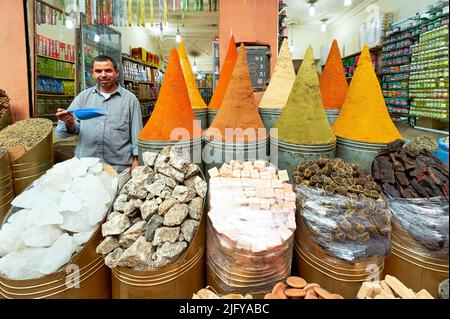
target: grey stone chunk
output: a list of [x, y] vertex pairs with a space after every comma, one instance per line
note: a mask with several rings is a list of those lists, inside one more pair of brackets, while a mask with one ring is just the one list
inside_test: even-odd
[[158, 213], [158, 204], [156, 200], [157, 199], [151, 199], [153, 200], [146, 201], [141, 205], [140, 209], [142, 218], [147, 221], [155, 214]]
[[164, 226], [176, 226], [181, 225], [181, 224], [188, 214], [189, 212], [189, 206], [186, 204], [178, 204], [174, 206], [164, 215]]
[[161, 268], [171, 264], [172, 262], [172, 260], [171, 259], [159, 256], [159, 257], [154, 258], [156, 259], [153, 264], [155, 267], [156, 268]]
[[148, 267], [149, 264], [151, 264], [151, 256], [153, 255], [154, 251], [153, 245], [149, 242], [146, 241], [144, 236], [141, 236], [128, 248], [125, 250], [118, 261], [118, 266], [124, 266], [133, 268], [136, 267]]
[[170, 227], [159, 227], [155, 232], [153, 243], [154, 246], [157, 246], [165, 242], [169, 242], [174, 243], [176, 242], [179, 236], [180, 232], [180, 227], [174, 227], [176, 228]]
[[449, 299], [449, 279], [447, 279], [440, 283], [438, 293], [440, 299]]
[[181, 231], [186, 241], [190, 243], [192, 240], [199, 225], [199, 222], [195, 220], [189, 219], [188, 218], [181, 226]]
[[118, 196], [117, 197], [115, 201], [123, 202], [127, 202], [128, 201], [128, 197], [127, 194], [121, 194]]
[[145, 237], [148, 242], [152, 242], [154, 238], [155, 231], [161, 226], [163, 225], [164, 219], [164, 218], [158, 215], [153, 215], [147, 224], [146, 228]]
[[132, 225], [136, 224], [136, 223], [141, 221], [143, 220], [141, 216], [139, 215], [137, 216], [136, 216], [130, 219], [130, 221]]
[[175, 156], [171, 156], [169, 161], [168, 164], [174, 168], [180, 171], [182, 171], [189, 165], [189, 161], [188, 161], [184, 158], [182, 156], [176, 155]]
[[195, 190], [200, 197], [203, 198], [205, 197], [207, 190], [207, 184], [203, 179], [198, 176], [196, 177], [195, 178]]
[[159, 215], [163, 216], [175, 205], [180, 203], [179, 201], [171, 197], [169, 197], [162, 202], [159, 207], [158, 212]]
[[113, 251], [111, 252], [106, 256], [104, 261], [106, 266], [107, 266], [110, 268], [114, 268], [118, 266], [118, 262], [123, 252], [123, 249], [119, 247]]
[[133, 213], [136, 209], [139, 209], [143, 202], [139, 199], [130, 199], [125, 205], [123, 211], [125, 215], [129, 215]]
[[114, 203], [113, 207], [115, 211], [122, 212], [124, 211], [125, 207], [125, 206], [127, 202], [117, 201], [117, 199]]
[[152, 171], [152, 170], [149, 166], [143, 165], [145, 166], [139, 166], [135, 167], [131, 174], [131, 175], [133, 179], [143, 176], [147, 175], [148, 173]]
[[121, 234], [118, 242], [121, 247], [126, 248], [130, 247], [139, 237], [143, 236], [146, 230], [147, 221], [139, 221], [126, 230], [125, 232]]
[[128, 196], [133, 199], [140, 199], [142, 200], [146, 198], [148, 193], [145, 189], [146, 188], [140, 187], [135, 187], [137, 188], [129, 189], [129, 191]]
[[114, 250], [120, 246], [118, 241], [117, 238], [110, 236], [108, 236], [97, 246], [96, 251], [99, 254], [105, 255], [110, 253], [110, 252]]
[[112, 212], [108, 215], [107, 220], [111, 220], [109, 219], [122, 215], [122, 213], [115, 211]]
[[203, 207], [203, 199], [199, 197], [195, 197], [197, 198], [192, 199], [190, 203], [189, 204], [189, 214], [190, 218], [197, 220], [200, 220], [202, 215]]
[[159, 170], [157, 169], [163, 166], [168, 166], [167, 162], [169, 161], [169, 157], [168, 154], [164, 154], [161, 152], [160, 152], [157, 157], [155, 163], [154, 167], [157, 172]]
[[184, 174], [178, 170], [167, 164], [165, 164], [156, 168], [156, 170], [160, 173], [172, 178], [181, 183], [184, 181]]
[[155, 175], [155, 179], [163, 179], [165, 182], [166, 187], [175, 188], [177, 186], [178, 182], [172, 178], [169, 177], [163, 174], [158, 173], [158, 174]]
[[147, 152], [149, 151], [142, 153], [142, 158], [145, 165], [147, 165], [151, 167], [153, 167], [155, 163], [155, 161], [158, 155], [158, 153], [152, 152]]
[[196, 192], [192, 189], [182, 185], [177, 185], [174, 189], [171, 196], [172, 197], [176, 199], [182, 203], [185, 203], [190, 201], [196, 196]]
[[189, 188], [194, 189], [195, 189], [195, 179], [199, 176], [193, 176], [189, 178], [184, 180], [184, 185]]
[[103, 237], [105, 237], [109, 235], [118, 235], [124, 232], [131, 224], [129, 218], [125, 215], [120, 215], [110, 219], [102, 225], [102, 233]]
[[156, 201], [158, 204], [159, 205], [164, 201], [160, 198], [156, 198]]
[[150, 192], [148, 192], [146, 199], [146, 201], [150, 200], [154, 198], [155, 198], [156, 195]]
[[200, 167], [196, 164], [189, 164], [189, 165], [185, 173], [185, 179], [187, 179], [200, 173]]
[[174, 243], [166, 242], [162, 244], [160, 248], [157, 249], [156, 254], [156, 258], [155, 265], [161, 264], [161, 262], [164, 258], [167, 259], [171, 263], [175, 262], [178, 257], [184, 252], [188, 245], [187, 242], [183, 241], [184, 242], [178, 242]]
[[157, 179], [151, 184], [149, 184], [145, 183], [144, 186], [147, 191], [151, 193], [157, 195], [155, 196], [160, 196], [161, 192], [165, 187], [165, 180], [161, 179]]
[[162, 192], [161, 193], [160, 198], [164, 200], [165, 199], [171, 196], [173, 190], [170, 188], [166, 186]]

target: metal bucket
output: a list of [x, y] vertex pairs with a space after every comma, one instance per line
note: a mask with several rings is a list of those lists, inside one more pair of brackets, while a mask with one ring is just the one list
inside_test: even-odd
[[11, 108], [7, 108], [0, 117], [0, 130], [1, 130], [6, 127], [12, 124], [12, 119]]
[[7, 213], [10, 208], [10, 203], [14, 197], [12, 175], [9, 160], [8, 152], [0, 153], [0, 223], [4, 217]]
[[[103, 239], [101, 231], [101, 225], [85, 245], [81, 251], [74, 255], [66, 266], [55, 273], [34, 279], [22, 280], [17, 280], [9, 279], [0, 275], [0, 298], [11, 299], [41, 299], [45, 298], [56, 299], [109, 299], [111, 296], [111, 271], [104, 263], [103, 258], [97, 254], [96, 247], [101, 243]], [[117, 175], [113, 168], [103, 163], [105, 171], [111, 175]], [[20, 209], [13, 206], [8, 213], [8, 217]]]
[[[14, 194], [17, 196], [34, 181], [46, 172], [53, 164], [53, 130], [50, 131], [43, 139], [17, 159], [11, 162], [11, 167], [14, 186]], [[46, 120], [52, 125], [54, 124], [50, 120]]]
[[336, 152], [336, 157], [340, 158], [347, 162], [351, 162], [359, 165], [363, 168], [371, 172], [372, 164], [375, 157], [378, 152], [381, 148], [386, 146], [386, 144], [374, 143], [359, 142], [348, 139], [337, 137]]
[[164, 267], [151, 271], [141, 271], [133, 270], [127, 267], [116, 267], [112, 269], [112, 299], [191, 299], [194, 293], [195, 293], [204, 287], [205, 273], [205, 200], [203, 203], [203, 212], [199, 227], [187, 249], [179, 259], [174, 263]]
[[206, 130], [208, 127], [208, 109], [204, 108], [206, 109], [193, 109], [194, 114], [196, 119], [197, 120], [201, 122], [201, 126], [202, 130]]
[[208, 128], [211, 125], [217, 115], [219, 111], [219, 109], [208, 109]]
[[75, 156], [75, 152], [76, 142], [70, 142], [60, 141], [53, 144], [54, 164], [59, 163], [70, 159], [74, 157]]
[[326, 116], [331, 127], [332, 126], [335, 122], [340, 113], [340, 110], [338, 109], [324, 109]]
[[449, 276], [449, 263], [448, 256], [431, 256], [431, 254], [425, 252], [424, 248], [412, 247], [409, 243], [414, 240], [407, 234], [393, 223], [392, 238], [392, 254], [386, 258], [385, 268], [386, 273], [396, 277], [408, 287], [417, 292], [425, 288], [433, 297], [438, 298], [438, 290], [439, 284]]
[[186, 159], [191, 162], [199, 165], [202, 171], [204, 170], [204, 166], [202, 160], [202, 138], [197, 139], [182, 141], [148, 141], [138, 140], [138, 155], [139, 165], [143, 165], [142, 154], [147, 151], [154, 152], [158, 152], [167, 146], [175, 146], [179, 147], [188, 154], [189, 154], [189, 158]]
[[330, 291], [351, 299], [355, 298], [363, 282], [372, 279], [382, 278], [384, 267], [384, 257], [375, 257], [369, 258], [354, 264], [343, 261], [329, 256], [312, 238], [309, 232], [302, 222], [300, 222], [295, 234], [293, 265], [293, 273], [303, 278], [308, 282], [318, 283], [322, 287]]
[[268, 160], [267, 151], [267, 139], [259, 141], [246, 143], [229, 143], [221, 141], [210, 141], [206, 139], [203, 151], [203, 157], [206, 171], [214, 167], [220, 168], [223, 163], [229, 163], [232, 159], [241, 162], [259, 160]]
[[335, 158], [335, 144], [305, 145], [293, 144], [281, 141], [272, 136], [270, 139], [270, 147], [271, 153], [270, 155], [271, 163], [277, 166], [281, 170], [287, 170], [290, 177], [291, 176], [300, 162], [317, 159], [321, 156], [325, 156], [329, 158]]
[[275, 109], [259, 108], [259, 113], [262, 120], [268, 132], [270, 131], [270, 129], [274, 127], [278, 120], [278, 119], [282, 113], [283, 109]]

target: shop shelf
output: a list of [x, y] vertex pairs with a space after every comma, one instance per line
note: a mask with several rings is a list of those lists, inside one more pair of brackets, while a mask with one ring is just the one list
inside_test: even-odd
[[418, 34], [412, 35], [408, 37], [401, 38], [396, 40], [388, 41], [383, 43], [383, 46], [393, 43], [402, 41], [408, 39], [413, 39], [411, 38], [417, 37], [421, 34], [419, 32]]
[[71, 78], [59, 77], [55, 76], [45, 75], [38, 74], [37, 77], [42, 77], [56, 79], [69, 81], [73, 81], [76, 79]]
[[129, 57], [125, 55], [122, 55], [122, 59], [124, 59], [135, 63], [149, 67], [155, 69], [159, 69], [158, 67], [152, 64], [145, 62], [142, 61], [134, 58]]
[[73, 98], [76, 96], [72, 95], [66, 95], [54, 93], [37, 93], [37, 96], [47, 98]]
[[35, 55], [38, 57], [50, 59], [62, 62], [73, 64], [75, 64], [75, 62], [73, 61], [71, 61], [63, 59], [52, 57], [40, 54]]

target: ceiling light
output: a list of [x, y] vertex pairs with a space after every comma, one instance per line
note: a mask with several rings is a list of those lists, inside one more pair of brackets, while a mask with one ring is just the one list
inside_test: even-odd
[[321, 32], [326, 32], [327, 30], [327, 26], [326, 21], [327, 23], [328, 19], [322, 19], [321, 22], [322, 22], [321, 25]]
[[314, 4], [311, 4], [310, 8], [309, 6], [309, 16], [315, 16], [315, 8]]
[[198, 71], [198, 67], [197, 67], [195, 59], [194, 60], [194, 61], [192, 69], [193, 73], [197, 73]]
[[95, 34], [94, 37], [94, 42], [98, 43], [99, 41], [100, 43], [100, 36], [97, 34]]
[[181, 35], [179, 31], [177, 31], [176, 38], [176, 42], [179, 43], [181, 42]]
[[352, 5], [352, 0], [344, 0], [344, 4], [345, 6], [349, 6]]
[[74, 25], [74, 20], [72, 18], [68, 17], [67, 17], [65, 21], [65, 25], [67, 29], [73, 29], [75, 24]]

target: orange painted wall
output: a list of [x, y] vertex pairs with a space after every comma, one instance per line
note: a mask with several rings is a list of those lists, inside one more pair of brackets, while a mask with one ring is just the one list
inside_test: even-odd
[[26, 48], [26, 36], [24, 22], [24, 18], [23, 1], [11, 0], [1, 0], [0, 19], [0, 42], [1, 46], [0, 53], [0, 88], [4, 89], [10, 98], [10, 100], [14, 121], [29, 118], [29, 104], [27, 71]]
[[[278, 0], [227, 0], [225, 1], [219, 1], [219, 43], [220, 65], [222, 65], [225, 58], [228, 42], [231, 34], [234, 35], [236, 42], [251, 42], [263, 45], [269, 45], [271, 50], [271, 74], [275, 66], [278, 49], [278, 42], [277, 38], [278, 26]], [[264, 92], [255, 92], [255, 98], [258, 104], [261, 99]]]

